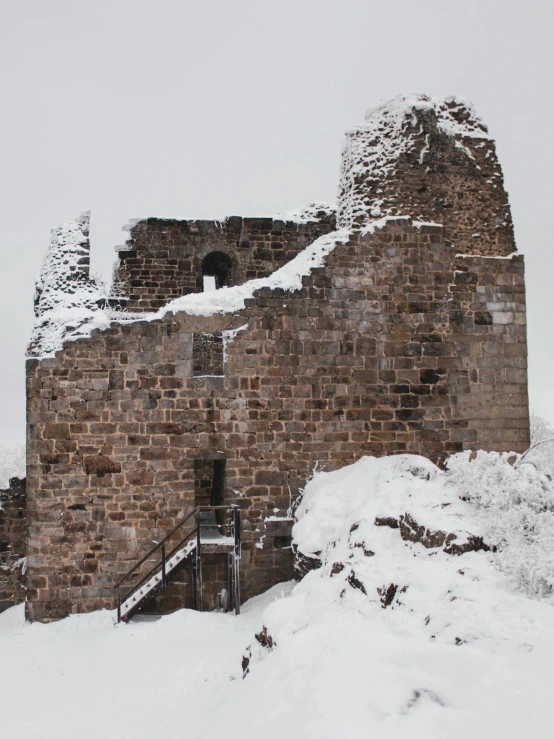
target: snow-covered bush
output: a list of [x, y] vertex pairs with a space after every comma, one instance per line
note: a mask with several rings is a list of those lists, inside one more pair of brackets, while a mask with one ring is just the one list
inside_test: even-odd
[[546, 419], [531, 411], [530, 417], [531, 447], [525, 455], [526, 462], [535, 464], [539, 470], [540, 469], [554, 478], [554, 428]]
[[538, 414], [534, 411], [531, 411], [530, 416], [530, 426], [531, 444], [532, 446], [547, 439], [554, 439], [554, 429], [550, 423], [543, 417]]
[[528, 457], [479, 451], [475, 457], [470, 451], [454, 455], [447, 461], [446, 483], [456, 486], [459, 495], [470, 503], [476, 511], [483, 526], [485, 539], [496, 546], [494, 561], [500, 569], [512, 578], [516, 585], [524, 589], [528, 595], [541, 597], [551, 595], [554, 585], [554, 485], [549, 475], [537, 461], [533, 462]]
[[25, 445], [21, 444], [10, 447], [4, 446], [0, 446], [0, 490], [8, 488], [10, 479], [14, 477], [24, 478], [26, 473], [25, 450]]

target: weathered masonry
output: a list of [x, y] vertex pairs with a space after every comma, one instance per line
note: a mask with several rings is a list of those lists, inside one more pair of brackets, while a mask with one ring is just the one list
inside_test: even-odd
[[24, 601], [26, 594], [25, 585], [26, 563], [25, 557], [27, 549], [26, 540], [25, 495], [25, 479], [11, 478], [9, 488], [0, 491], [0, 613], [10, 606]]
[[[28, 617], [41, 621], [116, 604], [114, 586], [159, 540], [198, 506], [238, 506], [241, 512], [241, 590], [242, 600], [292, 576], [291, 510], [314, 466], [331, 470], [369, 454], [419, 453], [439, 462], [449, 454], [468, 449], [523, 451], [529, 440], [527, 385], [524, 265], [515, 250], [510, 212], [493, 141], [472, 108], [455, 100], [434, 101], [423, 96], [396, 99], [369, 112], [365, 125], [347, 135], [336, 216], [330, 208], [310, 208], [294, 219], [229, 218], [226, 222], [143, 220], [132, 225], [129, 242], [119, 253], [114, 296], [103, 297], [88, 276], [88, 225], [86, 217], [56, 230], [41, 279], [36, 326], [27, 363], [28, 401]], [[150, 604], [163, 611], [193, 603], [193, 569], [186, 557]], [[202, 608], [222, 606], [228, 573], [224, 548], [205, 558]]]

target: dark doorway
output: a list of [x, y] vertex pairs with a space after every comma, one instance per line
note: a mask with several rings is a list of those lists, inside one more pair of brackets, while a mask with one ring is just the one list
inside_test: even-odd
[[215, 277], [215, 288], [220, 289], [221, 287], [230, 286], [231, 282], [231, 275], [233, 263], [230, 257], [226, 253], [215, 251], [205, 256], [202, 262], [202, 272], [203, 284], [205, 284], [204, 277]]
[[213, 480], [210, 505], [215, 506], [223, 505], [224, 499], [225, 470], [226, 460], [222, 459], [218, 459], [213, 461]]
[[225, 475], [225, 471], [226, 459], [196, 459], [194, 462], [194, 471], [195, 485], [194, 489], [195, 497], [195, 506], [216, 506], [223, 505], [224, 501]]

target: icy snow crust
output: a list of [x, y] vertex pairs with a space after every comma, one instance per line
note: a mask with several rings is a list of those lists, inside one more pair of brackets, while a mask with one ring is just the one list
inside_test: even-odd
[[[295, 544], [306, 554], [316, 555], [322, 564], [299, 583], [283, 583], [243, 605], [241, 616], [183, 610], [158, 619], [139, 618], [114, 629], [115, 613], [106, 611], [76, 616], [49, 625], [24, 623], [22, 605], [0, 614], [0, 651], [5, 679], [1, 693], [3, 734], [21, 739], [85, 739], [191, 735], [208, 739], [225, 734], [231, 739], [332, 739], [362, 736], [392, 739], [466, 739], [471, 736], [508, 739], [551, 738], [552, 664], [554, 660], [554, 624], [551, 595], [527, 597], [527, 585], [505, 569], [501, 553], [516, 548], [529, 563], [541, 560], [552, 578], [553, 542], [535, 535], [536, 515], [552, 515], [552, 483], [539, 467], [516, 462], [507, 455], [481, 453], [472, 461], [467, 454], [453, 456], [446, 474], [421, 457], [406, 455], [379, 459], [365, 458], [339, 471], [316, 474], [307, 485], [294, 530]], [[394, 519], [408, 513], [424, 527], [476, 534], [501, 547], [499, 553], [478, 551], [457, 556], [402, 539], [399, 529], [374, 525], [375, 517]], [[381, 593], [392, 584], [398, 585], [395, 596], [385, 609]], [[264, 626], [274, 645], [266, 648], [253, 635], [262, 634]]]
[[[402, 154], [422, 144], [416, 142], [416, 136], [421, 134], [414, 111], [433, 111], [436, 117], [438, 130], [455, 139], [457, 145], [468, 151], [463, 142], [463, 138], [491, 139], [487, 128], [472, 104], [457, 97], [448, 97], [444, 99], [435, 99], [421, 93], [410, 93], [397, 96], [365, 111], [365, 124], [347, 133], [343, 154], [339, 192], [338, 227], [351, 228], [355, 223], [392, 214], [382, 199], [376, 198], [369, 204], [357, 189], [357, 179], [361, 177], [379, 182], [394, 174], [396, 163]], [[424, 146], [420, 156], [423, 163], [426, 150]]]

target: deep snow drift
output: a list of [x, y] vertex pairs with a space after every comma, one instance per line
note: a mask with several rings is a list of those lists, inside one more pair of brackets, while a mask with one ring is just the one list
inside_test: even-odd
[[25, 624], [20, 606], [0, 615], [0, 652], [3, 666], [0, 705], [5, 736], [54, 738], [185, 736], [198, 737], [332, 739], [353, 736], [410, 738], [484, 736], [493, 738], [550, 737], [551, 667], [554, 657], [552, 510], [554, 489], [547, 470], [518, 456], [478, 453], [474, 460], [467, 454], [453, 456], [446, 474], [421, 457], [406, 455], [377, 459], [369, 457], [339, 471], [316, 474], [306, 487], [293, 533], [301, 567], [311, 568], [301, 582], [282, 584], [245, 605], [242, 616], [182, 611], [155, 621], [136, 621], [114, 628], [114, 614], [105, 612], [72, 617], [51, 625]]

